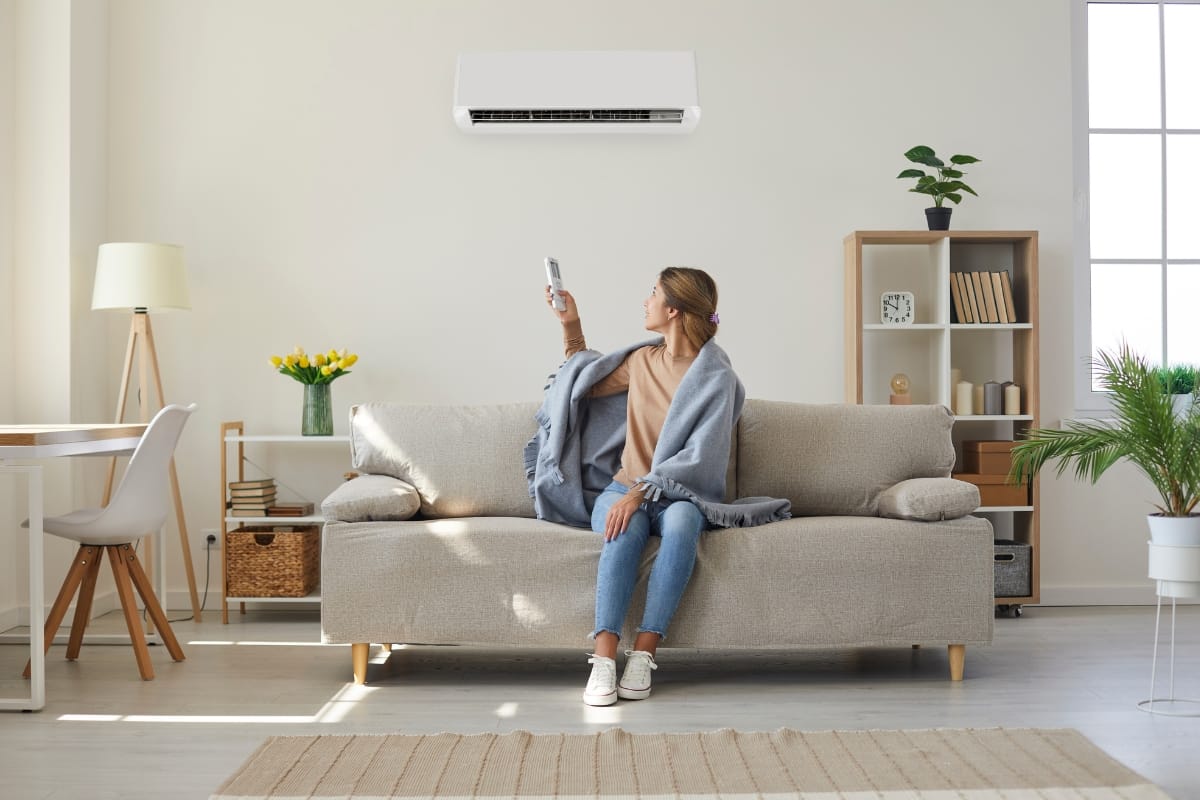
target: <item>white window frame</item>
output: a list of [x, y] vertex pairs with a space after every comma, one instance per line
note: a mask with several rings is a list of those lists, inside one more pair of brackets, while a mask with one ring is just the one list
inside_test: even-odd
[[[1161, 16], [1164, 6], [1174, 4], [1195, 4], [1195, 0], [1073, 0], [1071, 10], [1072, 115], [1073, 121], [1074, 220], [1073, 224], [1075, 293], [1074, 368], [1075, 404], [1078, 416], [1094, 416], [1106, 413], [1111, 408], [1107, 393], [1092, 391], [1090, 361], [1092, 352], [1091, 331], [1090, 184], [1090, 125], [1088, 99], [1088, 5], [1092, 3], [1108, 3], [1157, 5]], [[1162, 251], [1164, 322], [1166, 326], [1166, 265], [1168, 260], [1174, 263], [1187, 263], [1191, 259], [1168, 259], [1165, 230], [1167, 213], [1166, 135], [1171, 129], [1162, 127], [1163, 136], [1162, 159], [1162, 175], [1163, 247]], [[1162, 29], [1160, 24], [1160, 112], [1165, 115], [1166, 99], [1166, 83], [1163, 71]], [[1120, 259], [1121, 263], [1136, 263], [1136, 259]], [[1160, 121], [1165, 126], [1165, 117]]]

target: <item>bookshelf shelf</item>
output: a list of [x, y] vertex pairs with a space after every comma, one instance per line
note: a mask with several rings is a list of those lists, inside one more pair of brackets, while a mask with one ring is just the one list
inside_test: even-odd
[[[1021, 415], [955, 415], [953, 435], [959, 467], [962, 463], [962, 441], [977, 439], [1015, 440], [1023, 430], [1038, 426], [1038, 235], [1036, 231], [855, 231], [844, 238], [845, 296], [845, 396], [848, 403], [888, 404], [891, 376], [899, 371], [909, 375], [913, 402], [952, 406], [951, 368], [961, 369], [962, 379], [975, 383], [1013, 381], [1021, 387]], [[1015, 322], [960, 323], [951, 288], [952, 273], [983, 274], [1008, 271]], [[1025, 597], [996, 597], [998, 605], [1018, 605], [1040, 601], [1040, 503], [1038, 479], [1031, 480], [1029, 506], [982, 506], [977, 513], [988, 514], [998, 538], [1015, 540], [1031, 546], [1031, 593]], [[915, 322], [909, 326], [884, 325], [879, 322], [880, 295], [886, 291], [910, 291], [916, 296]]]
[[[319, 586], [304, 597], [252, 597], [231, 595], [229, 591], [231, 566], [227, 550], [227, 534], [243, 526], [317, 526], [310, 535], [319, 536], [324, 517], [318, 513], [290, 516], [233, 516], [228, 513], [229, 493], [229, 481], [245, 481], [247, 460], [245, 448], [248, 443], [260, 448], [286, 447], [291, 448], [299, 446], [309, 449], [340, 445], [348, 450], [349, 435], [309, 436], [285, 434], [260, 434], [246, 435], [243, 421], [226, 421], [221, 424], [220, 488], [221, 494], [220, 526], [221, 574], [221, 600], [222, 622], [228, 624], [230, 604], [239, 604], [241, 613], [245, 613], [247, 602], [270, 604], [320, 603], [321, 598]], [[289, 453], [287, 463], [292, 466], [298, 459]]]

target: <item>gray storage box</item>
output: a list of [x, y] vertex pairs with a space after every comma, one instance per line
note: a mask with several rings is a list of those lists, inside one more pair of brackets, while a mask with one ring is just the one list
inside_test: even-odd
[[994, 540], [994, 594], [996, 598], [1029, 596], [1031, 591], [1031, 545], [1008, 540]]

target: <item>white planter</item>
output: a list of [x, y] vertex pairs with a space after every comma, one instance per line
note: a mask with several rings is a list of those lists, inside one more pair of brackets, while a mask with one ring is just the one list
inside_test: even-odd
[[1171, 394], [1174, 415], [1179, 418], [1186, 417], [1193, 403], [1193, 395], [1189, 394]]
[[1148, 577], [1158, 581], [1157, 594], [1161, 597], [1190, 598], [1200, 598], [1200, 514], [1187, 517], [1167, 517], [1157, 514], [1147, 516], [1152, 538], [1149, 545]]
[[1176, 546], [1163, 545], [1152, 542], [1149, 544], [1148, 567], [1148, 576], [1158, 582], [1157, 594], [1162, 597], [1189, 598], [1200, 598], [1200, 547]]
[[1167, 517], [1160, 514], [1152, 514], [1147, 517], [1151, 535], [1151, 541], [1156, 544], [1175, 547], [1200, 547], [1200, 514], [1193, 514], [1187, 517]]

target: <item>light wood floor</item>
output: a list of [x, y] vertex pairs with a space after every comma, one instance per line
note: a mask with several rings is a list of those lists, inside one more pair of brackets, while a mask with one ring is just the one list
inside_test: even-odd
[[[965, 682], [948, 682], [945, 649], [770, 653], [662, 652], [651, 699], [591, 710], [579, 702], [588, 669], [584, 651], [496, 651], [451, 647], [419, 647], [397, 651], [387, 663], [372, 663], [368, 687], [349, 684], [349, 648], [320, 646], [317, 613], [256, 610], [223, 627], [218, 612], [208, 612], [203, 624], [180, 622], [174, 626], [189, 660], [175, 665], [161, 647], [151, 648], [157, 680], [141, 682], [128, 647], [89, 645], [76, 663], [65, 662], [61, 645], [51, 649], [47, 670], [48, 706], [39, 713], [0, 712], [0, 796], [17, 800], [205, 798], [266, 736], [291, 734], [530, 730], [535, 732], [590, 731], [616, 726], [637, 732], [718, 729], [772, 730], [784, 726], [805, 730], [955, 727], [1072, 727], [1180, 800], [1200, 797], [1200, 718], [1169, 718], [1142, 713], [1134, 705], [1149, 696], [1153, 607], [1025, 608], [1025, 617], [997, 619], [994, 645], [967, 650]], [[1200, 698], [1200, 606], [1179, 609], [1176, 695]], [[0, 693], [13, 696], [24, 688], [17, 676], [28, 654], [24, 646], [1, 645]], [[114, 612], [95, 622], [95, 631], [119, 631], [122, 620]]]

